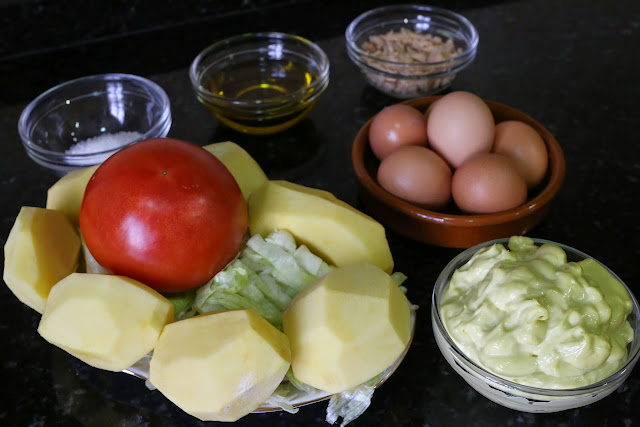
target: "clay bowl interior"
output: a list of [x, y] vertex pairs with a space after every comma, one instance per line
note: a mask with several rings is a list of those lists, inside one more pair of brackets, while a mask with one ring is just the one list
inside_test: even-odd
[[[546, 176], [538, 186], [529, 190], [528, 198], [524, 204], [509, 210], [491, 214], [471, 215], [460, 211], [453, 203], [439, 212], [429, 210], [402, 200], [382, 188], [377, 182], [376, 178], [379, 162], [370, 148], [368, 136], [372, 118], [364, 124], [355, 137], [352, 148], [352, 164], [359, 182], [359, 196], [371, 215], [387, 227], [411, 239], [438, 246], [457, 248], [467, 248], [486, 241], [516, 235], [526, 234], [542, 220], [549, 210], [551, 202], [561, 187], [565, 174], [565, 159], [560, 145], [551, 133], [533, 118], [513, 108], [496, 102], [485, 100], [493, 114], [496, 123], [508, 120], [519, 120], [532, 126], [541, 136], [547, 147], [549, 162]], [[441, 96], [432, 96], [409, 100], [402, 103], [413, 106], [423, 112]]]

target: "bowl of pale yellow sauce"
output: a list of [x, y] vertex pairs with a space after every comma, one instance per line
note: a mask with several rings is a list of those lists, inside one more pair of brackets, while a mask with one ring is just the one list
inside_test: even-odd
[[622, 280], [600, 262], [573, 248], [546, 240], [517, 236], [484, 243], [462, 252], [448, 264], [437, 279], [432, 298], [432, 325], [437, 344], [445, 358], [456, 372], [473, 388], [487, 398], [503, 406], [526, 412], [555, 412], [587, 405], [606, 397], [618, 388], [627, 378], [640, 357], [640, 311], [637, 300]]

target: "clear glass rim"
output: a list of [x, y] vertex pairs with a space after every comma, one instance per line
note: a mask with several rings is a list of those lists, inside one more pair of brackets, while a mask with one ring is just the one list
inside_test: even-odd
[[[29, 155], [48, 165], [65, 167], [85, 164], [90, 165], [95, 164], [95, 160], [116, 152], [125, 146], [154, 136], [159, 137], [166, 136], [172, 122], [169, 96], [159, 85], [148, 79], [136, 75], [121, 73], [107, 73], [95, 75], [84, 76], [61, 83], [47, 90], [35, 98], [23, 109], [18, 122], [18, 132]], [[68, 154], [43, 148], [31, 140], [31, 124], [34, 120], [33, 115], [34, 110], [43, 102], [57, 95], [60, 90], [82, 83], [103, 82], [120, 81], [133, 82], [137, 86], [148, 90], [153, 99], [160, 107], [162, 114], [156, 118], [152, 127], [139, 138], [120, 147], [99, 152], [76, 154]], [[96, 91], [85, 94], [87, 96], [94, 96], [101, 91]]]
[[[465, 17], [453, 11], [435, 6], [413, 5], [392, 5], [372, 9], [359, 15], [350, 23], [345, 32], [346, 45], [349, 56], [359, 64], [379, 73], [393, 76], [398, 74], [386, 72], [370, 65], [368, 61], [387, 66], [399, 66], [415, 68], [426, 67], [445, 67], [451, 64], [460, 64], [442, 73], [434, 73], [433, 76], [451, 74], [452, 69], [458, 71], [463, 68], [474, 59], [479, 42], [479, 35], [474, 25]], [[401, 62], [386, 60], [370, 54], [359, 47], [356, 42], [356, 31], [369, 20], [378, 17], [383, 17], [392, 12], [421, 12], [432, 15], [445, 17], [457, 23], [469, 36], [467, 41], [468, 45], [464, 51], [458, 55], [442, 61], [433, 62], [413, 63]]]
[[[485, 242], [469, 248], [460, 253], [448, 263], [437, 278], [432, 295], [432, 321], [436, 325], [437, 331], [444, 339], [455, 354], [456, 358], [464, 363], [465, 368], [471, 369], [486, 382], [521, 393], [543, 397], [568, 398], [581, 396], [586, 394], [597, 393], [618, 385], [629, 373], [640, 357], [640, 337], [634, 332], [634, 336], [626, 363], [613, 374], [602, 380], [592, 384], [580, 387], [568, 389], [548, 389], [524, 385], [510, 381], [492, 373], [483, 368], [470, 359], [456, 344], [447, 332], [440, 314], [440, 303], [441, 295], [453, 272], [480, 249], [498, 243], [507, 244], [510, 238], [502, 238]], [[581, 251], [567, 245], [545, 239], [531, 238], [537, 246], [548, 243], [561, 247], [566, 253], [578, 256], [582, 258], [592, 258], [602, 266], [619, 281], [624, 287], [632, 301], [632, 310], [635, 314], [638, 322], [640, 322], [640, 307], [637, 300], [627, 285], [610, 269], [603, 263]]]
[[[206, 102], [218, 106], [232, 106], [236, 108], [243, 108], [249, 111], [256, 109], [265, 109], [275, 105], [285, 108], [289, 105], [297, 104], [302, 100], [307, 103], [312, 101], [318, 97], [328, 85], [330, 66], [328, 56], [318, 45], [303, 37], [292, 34], [277, 32], [259, 32], [255, 33], [246, 33], [226, 38], [210, 45], [200, 52], [192, 62], [189, 68], [189, 76], [193, 87], [197, 94], [202, 95]], [[198, 70], [204, 59], [218, 50], [233, 43], [238, 43], [254, 41], [266, 41], [271, 39], [277, 39], [284, 42], [291, 41], [299, 43], [310, 51], [319, 59], [317, 63], [320, 73], [317, 79], [308, 86], [291, 93], [266, 100], [246, 101], [239, 100], [214, 93], [204, 88], [200, 83], [202, 73]]]

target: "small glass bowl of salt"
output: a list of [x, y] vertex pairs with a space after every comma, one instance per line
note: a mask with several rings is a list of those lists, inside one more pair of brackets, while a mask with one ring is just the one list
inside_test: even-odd
[[163, 89], [152, 81], [135, 75], [113, 73], [82, 77], [53, 87], [36, 98], [23, 110], [18, 123], [18, 129], [27, 153], [37, 163], [53, 171], [58, 177], [72, 170], [100, 164], [119, 149], [141, 140], [167, 136], [172, 123], [169, 98]]

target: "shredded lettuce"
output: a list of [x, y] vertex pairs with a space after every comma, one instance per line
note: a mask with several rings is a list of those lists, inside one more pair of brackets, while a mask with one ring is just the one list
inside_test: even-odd
[[273, 301], [269, 299], [256, 283], [263, 281], [254, 271], [250, 269], [240, 260], [236, 259], [217, 275], [206, 285], [197, 290], [194, 306], [198, 313], [204, 313], [224, 309], [232, 309], [251, 308], [276, 327], [281, 328], [282, 324], [282, 312]]
[[228, 309], [251, 308], [277, 328], [282, 330], [282, 314], [293, 298], [298, 292], [330, 271], [332, 267], [310, 251], [303, 245], [297, 247], [294, 237], [285, 230], [276, 230], [265, 238], [257, 234], [248, 239], [245, 246], [237, 258], [211, 279], [211, 281], [197, 290], [192, 306], [194, 315], [219, 310]]
[[263, 404], [264, 406], [276, 408], [280, 408], [285, 411], [292, 414], [296, 414], [299, 409], [291, 404], [291, 397], [281, 395], [274, 392]]
[[326, 414], [326, 420], [329, 424], [333, 424], [337, 421], [339, 417], [342, 417], [342, 422], [340, 426], [343, 427], [360, 416], [369, 407], [376, 385], [382, 375], [378, 375], [367, 382], [338, 394], [334, 394], [330, 399]]
[[[326, 413], [326, 420], [329, 424], [333, 424], [342, 416], [341, 427], [345, 426], [363, 414], [370, 405], [376, 386], [384, 373], [380, 374], [369, 380], [361, 384], [343, 392], [332, 395], [330, 398]], [[294, 375], [290, 367], [283, 381], [265, 403], [265, 405], [279, 407], [288, 412], [295, 413], [299, 410], [293, 407], [291, 403], [292, 402], [306, 396], [315, 394], [321, 391], [300, 381]]]
[[195, 290], [191, 290], [182, 292], [163, 295], [173, 304], [174, 310], [174, 320], [180, 320], [194, 315], [193, 311], [192, 304], [195, 298]]
[[82, 253], [84, 257], [85, 262], [84, 267], [86, 273], [97, 274], [112, 274], [109, 270], [100, 265], [95, 259], [88, 249], [85, 242], [83, 238], [81, 239], [82, 247]]
[[407, 277], [404, 273], [400, 272], [395, 272], [391, 274], [391, 276], [392, 280], [399, 286], [401, 286], [407, 278]]
[[[255, 235], [248, 239], [240, 254], [206, 284], [194, 292], [166, 296], [173, 302], [177, 320], [217, 310], [251, 308], [277, 328], [282, 331], [282, 314], [297, 293], [329, 272], [333, 267], [314, 254], [304, 245], [297, 246], [294, 237], [285, 230], [276, 230], [265, 238]], [[330, 398], [325, 421], [332, 424], [342, 417], [342, 427], [359, 417], [369, 406], [377, 383], [381, 377], [382, 373], [374, 378], [349, 390], [334, 395]], [[282, 382], [263, 405], [280, 408], [291, 413], [295, 413], [299, 410], [293, 405], [309, 396], [327, 394], [298, 380], [290, 368]], [[397, 271], [390, 276], [405, 294], [406, 290], [402, 284], [408, 277]]]
[[293, 406], [291, 403], [310, 394], [319, 392], [320, 391], [298, 380], [295, 377], [291, 368], [290, 367], [284, 379], [269, 398], [264, 403], [265, 406], [279, 407], [290, 413], [298, 413], [298, 408]]

